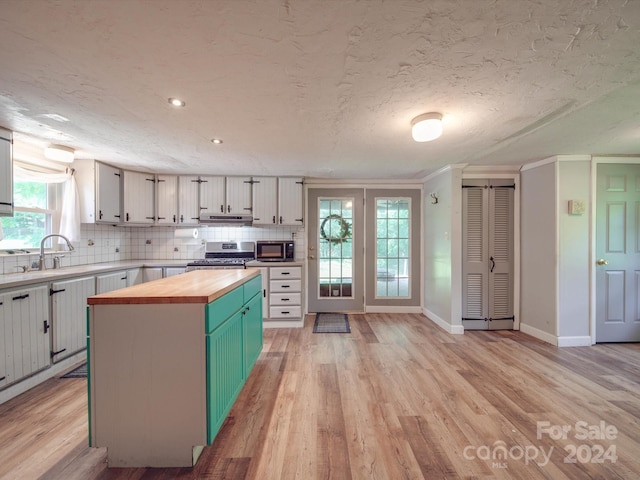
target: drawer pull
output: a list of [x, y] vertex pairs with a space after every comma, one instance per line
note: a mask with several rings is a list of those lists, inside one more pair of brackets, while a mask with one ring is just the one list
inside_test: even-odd
[[290, 311], [282, 311], [282, 314], [290, 314]]
[[290, 272], [281, 272], [281, 275], [289, 275], [292, 273]]
[[290, 288], [290, 285], [281, 285], [281, 288]]
[[290, 299], [288, 298], [281, 298], [281, 301], [290, 301]]
[[23, 294], [18, 296], [12, 297], [12, 300], [20, 300], [25, 299], [29, 297], [29, 294]]

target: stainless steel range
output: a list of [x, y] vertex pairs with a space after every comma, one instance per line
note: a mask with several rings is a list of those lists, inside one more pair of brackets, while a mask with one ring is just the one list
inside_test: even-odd
[[205, 269], [239, 269], [246, 268], [245, 263], [255, 259], [255, 242], [246, 241], [240, 242], [228, 241], [230, 242], [207, 242], [205, 248], [205, 258], [188, 263], [186, 269], [187, 272], [194, 270]]

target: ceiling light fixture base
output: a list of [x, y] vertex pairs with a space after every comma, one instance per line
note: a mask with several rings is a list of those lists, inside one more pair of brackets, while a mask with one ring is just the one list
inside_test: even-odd
[[411, 122], [413, 139], [417, 142], [425, 142], [434, 140], [440, 137], [443, 131], [442, 120], [442, 114], [435, 112], [429, 112], [415, 117]]
[[64, 146], [60, 145], [50, 145], [44, 149], [44, 154], [45, 158], [55, 161], [67, 163], [73, 163], [75, 156], [75, 150], [69, 147]]

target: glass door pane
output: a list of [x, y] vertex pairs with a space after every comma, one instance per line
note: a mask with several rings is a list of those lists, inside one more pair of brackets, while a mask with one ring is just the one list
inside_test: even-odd
[[318, 257], [319, 266], [318, 273], [318, 297], [353, 297], [352, 285], [353, 281], [353, 198], [333, 199], [319, 199]]
[[410, 266], [411, 262], [410, 249], [410, 224], [411, 218], [410, 214], [411, 208], [410, 198], [376, 198], [376, 298], [383, 298], [387, 297], [404, 298], [410, 297]]

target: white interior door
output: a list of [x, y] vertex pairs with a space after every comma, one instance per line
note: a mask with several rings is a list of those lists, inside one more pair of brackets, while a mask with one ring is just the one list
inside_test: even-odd
[[363, 254], [364, 248], [363, 227], [364, 193], [362, 189], [309, 189], [308, 256], [308, 304], [309, 312], [364, 312], [364, 271]]
[[600, 343], [605, 342], [640, 342], [640, 165], [599, 164], [597, 172], [596, 209], [596, 341]]

